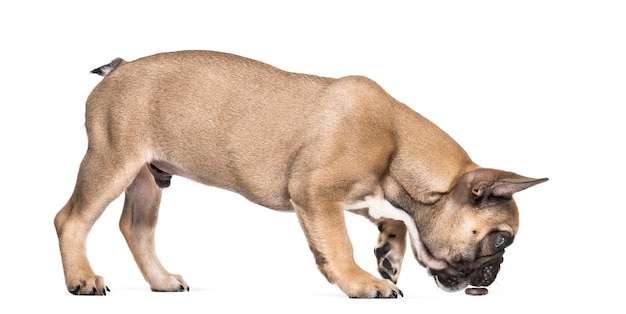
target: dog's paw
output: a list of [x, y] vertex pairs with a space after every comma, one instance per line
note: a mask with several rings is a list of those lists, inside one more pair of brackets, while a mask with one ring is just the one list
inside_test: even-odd
[[351, 298], [369, 298], [367, 299], [393, 298], [404, 297], [404, 295], [400, 289], [392, 282], [386, 279], [380, 279], [373, 276], [360, 268], [343, 274], [337, 284], [341, 290]]
[[379, 272], [383, 278], [390, 280], [394, 283], [397, 283], [399, 276], [406, 248], [406, 228], [401, 221], [387, 221], [385, 222], [381, 222], [378, 226], [380, 232], [378, 244], [374, 250], [374, 253], [377, 259], [378, 269]]
[[93, 275], [91, 276], [86, 276], [81, 278], [73, 279], [67, 279], [67, 286], [68, 290], [71, 294], [78, 295], [106, 295], [107, 292], [110, 292], [110, 289], [105, 285], [102, 276]]
[[183, 279], [181, 275], [170, 275], [159, 278], [153, 282], [150, 282], [151, 290], [157, 292], [180, 292], [189, 291], [189, 287], [187, 283]]
[[359, 277], [343, 277], [346, 279], [338, 283], [339, 287], [351, 298], [396, 298], [404, 296], [402, 291], [394, 284], [390, 280], [376, 278], [368, 273], [364, 271]]
[[390, 255], [391, 246], [389, 242], [385, 242], [382, 246], [375, 248], [374, 252], [377, 258], [378, 262], [378, 270], [382, 277], [389, 280], [396, 284], [399, 276], [399, 271], [400, 265], [396, 265], [392, 260], [394, 259]]

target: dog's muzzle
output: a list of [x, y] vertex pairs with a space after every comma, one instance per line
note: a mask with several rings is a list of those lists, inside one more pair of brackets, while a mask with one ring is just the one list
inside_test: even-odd
[[438, 286], [445, 291], [452, 292], [460, 290], [470, 285], [478, 287], [485, 287], [491, 285], [495, 280], [500, 269], [500, 265], [503, 261], [503, 251], [490, 256], [486, 256], [470, 262], [464, 262], [456, 263], [440, 270], [429, 269], [429, 274], [433, 276]]

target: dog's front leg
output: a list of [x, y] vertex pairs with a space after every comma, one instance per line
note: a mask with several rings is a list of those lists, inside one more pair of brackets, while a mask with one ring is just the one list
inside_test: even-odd
[[338, 285], [340, 289], [350, 297], [357, 298], [396, 298], [403, 293], [389, 280], [376, 278], [358, 266], [354, 261], [353, 248], [347, 232], [342, 205], [329, 202], [319, 202], [315, 204], [297, 204], [292, 201], [294, 207], [318, 266], [320, 270], [330, 282]]
[[406, 250], [406, 241], [407, 229], [402, 221], [389, 219], [384, 219], [377, 222], [380, 233], [378, 239], [378, 243], [374, 251], [374, 253], [378, 261], [378, 270], [382, 277], [390, 280], [396, 283], [400, 274], [401, 267]]
[[180, 275], [170, 274], [162, 265], [156, 255], [154, 237], [162, 191], [157, 185], [147, 166], [144, 166], [139, 172], [131, 185], [127, 188], [126, 193], [124, 207], [119, 225], [128, 245], [141, 272], [153, 291], [175, 292], [189, 290], [188, 285]]

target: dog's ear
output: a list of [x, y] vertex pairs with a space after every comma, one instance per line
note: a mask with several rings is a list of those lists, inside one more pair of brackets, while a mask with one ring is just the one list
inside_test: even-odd
[[462, 193], [469, 197], [469, 201], [474, 203], [480, 208], [488, 206], [503, 201], [507, 201], [511, 199], [514, 193], [518, 192], [540, 183], [547, 181], [549, 178], [544, 178], [538, 179], [526, 177], [513, 173], [494, 169], [481, 168], [466, 173], [461, 179], [457, 187], [465, 191]]

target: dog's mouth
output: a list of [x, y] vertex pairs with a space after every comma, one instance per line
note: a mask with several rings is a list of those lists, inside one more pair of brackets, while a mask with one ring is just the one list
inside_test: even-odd
[[482, 257], [470, 262], [462, 262], [451, 264], [440, 270], [428, 269], [429, 274], [434, 277], [435, 281], [440, 288], [448, 292], [452, 292], [460, 290], [470, 285], [478, 287], [485, 287], [491, 285], [495, 280], [500, 269], [500, 265], [503, 261], [503, 250], [493, 255]]

